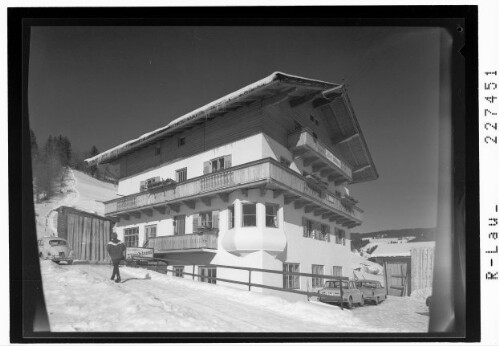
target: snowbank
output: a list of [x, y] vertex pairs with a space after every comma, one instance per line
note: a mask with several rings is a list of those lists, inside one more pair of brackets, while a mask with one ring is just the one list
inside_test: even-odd
[[428, 287], [426, 288], [425, 288], [413, 291], [410, 296], [412, 298], [425, 301], [427, 297], [432, 295], [432, 287]]

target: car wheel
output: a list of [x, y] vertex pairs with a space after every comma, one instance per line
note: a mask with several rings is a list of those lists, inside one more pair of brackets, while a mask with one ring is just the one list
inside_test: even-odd
[[364, 306], [365, 302], [364, 298], [362, 295], [361, 298], [359, 305], [362, 306]]
[[375, 304], [376, 305], [377, 305], [381, 302], [380, 301], [379, 297], [376, 297]]
[[350, 309], [352, 309], [353, 305], [353, 301], [351, 296], [350, 295], [348, 302], [347, 308]]

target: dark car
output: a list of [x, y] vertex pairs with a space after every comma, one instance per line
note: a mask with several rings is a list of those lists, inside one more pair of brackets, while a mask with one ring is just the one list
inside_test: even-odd
[[370, 301], [377, 305], [383, 301], [387, 299], [387, 292], [385, 288], [381, 286], [381, 282], [374, 280], [357, 280], [357, 286], [363, 294], [365, 300]]

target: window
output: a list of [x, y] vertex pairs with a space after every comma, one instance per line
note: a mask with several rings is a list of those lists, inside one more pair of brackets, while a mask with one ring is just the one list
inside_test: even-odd
[[145, 228], [145, 233], [144, 246], [145, 246], [150, 238], [156, 237], [156, 235], [157, 225], [146, 225]]
[[319, 223], [305, 218], [302, 219], [303, 233], [303, 237], [311, 238], [319, 240], [324, 241], [330, 242], [330, 229], [328, 225]]
[[54, 247], [57, 246], [64, 246], [66, 245], [66, 241], [62, 240], [49, 240], [49, 245]]
[[280, 163], [286, 167], [288, 167], [289, 168], [291, 164], [291, 162], [285, 158], [281, 156], [280, 159]]
[[231, 167], [231, 155], [226, 155], [221, 157], [220, 157], [204, 162], [203, 173], [203, 174], [207, 174], [223, 170]]
[[278, 226], [278, 219], [277, 214], [279, 206], [275, 204], [267, 204], [265, 205], [266, 211], [266, 227], [273, 227], [277, 228]]
[[234, 228], [235, 222], [234, 205], [232, 205], [228, 207], [228, 229], [230, 229]]
[[206, 282], [212, 284], [216, 284], [216, 268], [214, 267], [199, 267], [200, 273], [199, 281], [204, 282]]
[[185, 235], [185, 215], [178, 215], [174, 217], [174, 235]]
[[212, 167], [212, 172], [220, 171], [221, 170], [225, 169], [225, 161], [224, 157], [222, 157], [211, 161]]
[[183, 182], [187, 180], [187, 168], [183, 168], [176, 171], [176, 181], [179, 182]]
[[[297, 275], [287, 274], [283, 274], [283, 288], [294, 289], [299, 289], [300, 287], [300, 283], [299, 276]], [[298, 272], [299, 274], [299, 264], [293, 263], [284, 263], [283, 266], [283, 271], [286, 272]]]
[[303, 218], [303, 236], [309, 238], [311, 238], [313, 233], [314, 222], [311, 220]]
[[204, 212], [199, 214], [199, 226], [207, 228], [212, 228], [213, 224], [213, 220], [212, 213], [211, 211], [209, 212]]
[[340, 244], [345, 245], [345, 231], [337, 228], [335, 230], [336, 240], [336, 244]]
[[155, 148], [155, 155], [157, 156], [161, 154], [161, 149], [160, 145], [157, 145]]
[[174, 270], [173, 274], [175, 277], [179, 277], [183, 278], [184, 276], [183, 274], [184, 270], [184, 266], [173, 266], [173, 270]]
[[219, 210], [214, 210], [212, 211], [208, 211], [193, 215], [193, 231], [195, 232], [208, 230], [219, 229]]
[[185, 145], [186, 141], [186, 138], [184, 137], [179, 137], [178, 140], [178, 146], [182, 146]]
[[320, 237], [320, 239], [325, 241], [330, 242], [330, 234], [329, 226], [324, 224], [321, 224]]
[[139, 230], [138, 226], [133, 228], [126, 228], [124, 231], [124, 242], [126, 247], [138, 247]]
[[342, 276], [342, 266], [333, 266], [333, 276]]
[[[312, 274], [317, 275], [324, 275], [324, 266], [322, 265], [312, 265]], [[314, 277], [312, 279], [312, 287], [323, 287], [324, 285], [324, 278], [320, 278]]]
[[247, 227], [256, 226], [256, 203], [248, 203], [242, 205], [242, 212], [243, 216], [242, 225], [243, 227]]

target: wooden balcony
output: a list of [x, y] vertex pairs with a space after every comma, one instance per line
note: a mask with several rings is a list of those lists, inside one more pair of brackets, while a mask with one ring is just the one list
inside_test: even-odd
[[149, 238], [147, 247], [154, 248], [154, 252], [157, 253], [183, 252], [190, 251], [217, 250], [218, 235], [211, 233], [206, 233], [204, 234], [192, 234], [168, 236], [162, 236]]
[[305, 166], [311, 166], [313, 173], [316, 173], [332, 182], [339, 184], [346, 181], [352, 181], [352, 169], [346, 163], [341, 160], [329, 149], [322, 143], [314, 137], [311, 130], [306, 128], [298, 132], [294, 132], [288, 136], [288, 145], [294, 156], [298, 156], [302, 158]]
[[127, 219], [131, 216], [140, 218], [141, 212], [152, 216], [152, 209], [156, 210], [164, 214], [166, 207], [178, 212], [180, 204], [185, 204], [194, 210], [197, 202], [210, 205], [212, 197], [218, 196], [227, 201], [228, 193], [238, 189], [247, 194], [247, 189], [261, 188], [262, 194], [266, 189], [273, 190], [274, 197], [284, 193], [285, 203], [294, 202], [296, 208], [305, 208], [305, 212], [312, 212], [316, 215], [320, 215], [333, 221], [337, 221], [348, 226], [361, 224], [363, 211], [355, 206], [349, 207], [341, 203], [341, 199], [326, 190], [313, 186], [301, 175], [270, 158], [266, 158], [230, 168], [226, 170], [191, 179], [181, 183], [135, 194], [105, 202], [105, 214], [109, 217], [117, 216]]

